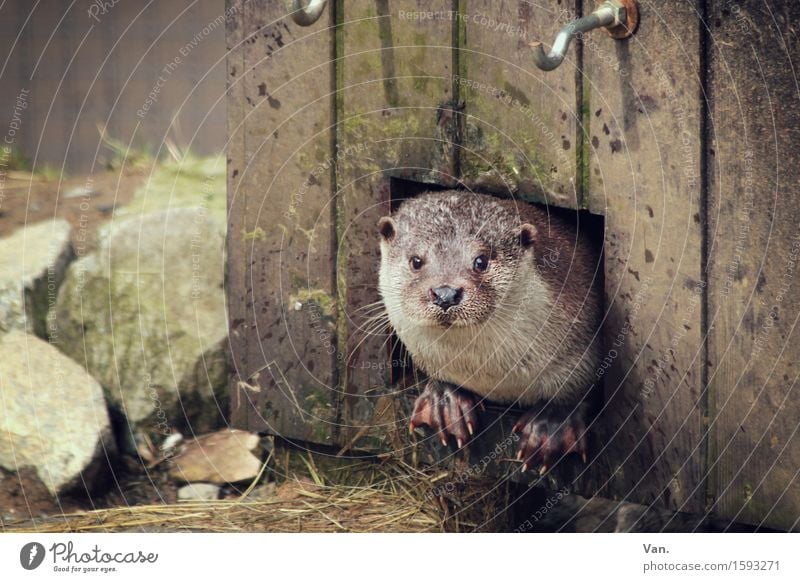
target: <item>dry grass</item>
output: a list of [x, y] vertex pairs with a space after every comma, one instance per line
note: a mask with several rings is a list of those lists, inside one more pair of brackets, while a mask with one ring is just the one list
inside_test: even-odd
[[[485, 501], [489, 485], [473, 482], [460, 486], [456, 497], [438, 498], [426, 494], [436, 483], [441, 484], [451, 475], [445, 471], [432, 476], [397, 460], [381, 463], [356, 463], [342, 470], [348, 473], [337, 477], [346, 483], [326, 483], [315, 468], [313, 458], [306, 461], [309, 477], [296, 477], [285, 481], [267, 495], [263, 495], [264, 486], [249, 488], [240, 498], [216, 501], [123, 507], [68, 514], [34, 522], [6, 523], [3, 531], [48, 533], [67, 532], [171, 531], [234, 532], [411, 532], [472, 531], [489, 516], [496, 514], [495, 507]], [[464, 508], [474, 508], [470, 511], [460, 511]]]

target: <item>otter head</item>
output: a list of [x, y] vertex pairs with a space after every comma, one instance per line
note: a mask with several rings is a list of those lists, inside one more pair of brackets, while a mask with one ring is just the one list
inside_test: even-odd
[[480, 324], [490, 318], [511, 295], [519, 291], [517, 284], [533, 270], [532, 248], [536, 237], [536, 227], [521, 221], [512, 204], [504, 204], [489, 196], [450, 191], [423, 195], [407, 201], [392, 215], [381, 218], [378, 224], [381, 240], [380, 290], [390, 321], [401, 336], [403, 330], [419, 326], [462, 327]]

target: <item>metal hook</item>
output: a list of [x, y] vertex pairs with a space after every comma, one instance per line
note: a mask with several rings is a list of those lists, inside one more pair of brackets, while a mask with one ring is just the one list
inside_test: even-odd
[[545, 54], [541, 43], [532, 43], [534, 61], [539, 68], [546, 71], [555, 70], [563, 61], [572, 39], [576, 36], [601, 27], [606, 27], [609, 33], [615, 38], [624, 38], [631, 35], [634, 31], [638, 22], [638, 11], [634, 0], [606, 0], [591, 14], [564, 26], [559, 32], [553, 44], [549, 54]]
[[294, 22], [301, 26], [309, 26], [315, 23], [320, 17], [326, 5], [327, 0], [312, 0], [307, 7], [303, 7], [303, 3], [302, 0], [293, 0], [293, 9], [291, 16]]

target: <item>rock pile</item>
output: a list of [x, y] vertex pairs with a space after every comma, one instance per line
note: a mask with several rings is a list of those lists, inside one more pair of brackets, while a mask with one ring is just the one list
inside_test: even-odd
[[[226, 425], [227, 407], [227, 323], [223, 289], [224, 257], [224, 220], [200, 206], [149, 211], [113, 219], [100, 229], [97, 250], [75, 261], [69, 223], [60, 219], [30, 225], [0, 240], [0, 468], [22, 475], [35, 475], [53, 496], [78, 490], [93, 491], [117, 451], [136, 453], [140, 442], [159, 442], [173, 433], [200, 434]], [[233, 467], [237, 458], [246, 462], [236, 475], [250, 476], [261, 464], [248, 450], [213, 464]], [[182, 498], [211, 499], [219, 494], [200, 484], [182, 493]], [[248, 433], [228, 432], [227, 437], [213, 437], [210, 444], [235, 436], [234, 443], [248, 438]], [[187, 443], [192, 467], [191, 452], [204, 450]]]

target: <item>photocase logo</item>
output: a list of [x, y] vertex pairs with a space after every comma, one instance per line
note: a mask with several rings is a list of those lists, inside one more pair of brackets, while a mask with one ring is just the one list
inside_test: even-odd
[[23, 546], [20, 552], [20, 562], [23, 568], [27, 570], [33, 570], [40, 566], [45, 557], [45, 549], [43, 545], [37, 542], [30, 542]]

